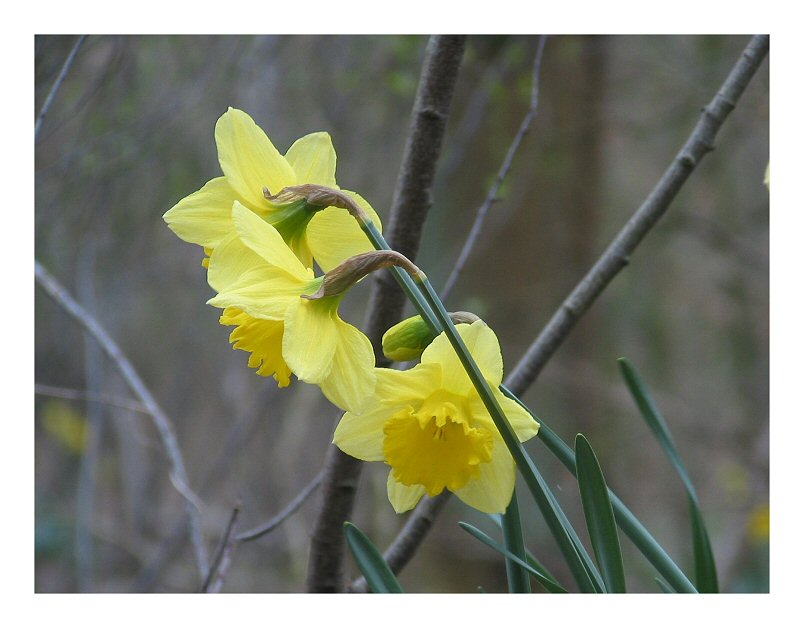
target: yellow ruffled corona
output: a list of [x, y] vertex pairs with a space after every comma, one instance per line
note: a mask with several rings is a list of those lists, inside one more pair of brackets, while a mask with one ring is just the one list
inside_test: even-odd
[[[389, 500], [399, 514], [413, 508], [425, 494], [434, 496], [447, 489], [469, 505], [486, 513], [503, 513], [510, 502], [515, 482], [515, 464], [488, 412], [445, 335], [441, 334], [425, 350], [418, 365], [407, 371], [377, 369], [377, 382], [373, 396], [362, 412], [346, 412], [335, 431], [334, 443], [347, 454], [366, 461], [383, 461], [390, 466], [387, 486]], [[519, 440], [523, 442], [538, 434], [539, 425], [528, 412], [498, 391], [504, 372], [499, 343], [493, 331], [480, 320], [470, 324], [459, 324], [457, 328], [466, 345], [491, 387]]]
[[[164, 220], [181, 239], [214, 250], [234, 231], [231, 215], [233, 203], [237, 202], [274, 226], [306, 267], [313, 268], [313, 258], [325, 272], [352, 256], [373, 249], [368, 239], [346, 209], [335, 207], [315, 207], [302, 202], [280, 203], [269, 200], [267, 196], [274, 195], [291, 186], [315, 184], [337, 189], [335, 178], [336, 156], [329, 134], [325, 132], [312, 133], [297, 140], [283, 157], [267, 136], [247, 113], [231, 108], [216, 122], [215, 133], [219, 162], [224, 176], [212, 179], [196, 192], [181, 200], [164, 215]], [[377, 214], [364, 199], [355, 193], [343, 191], [351, 197], [379, 228], [381, 224]]]
[[280, 386], [288, 385], [291, 372], [305, 382], [319, 385], [329, 400], [343, 409], [359, 411], [373, 392], [375, 380], [374, 355], [370, 342], [363, 333], [340, 318], [337, 308], [344, 294], [315, 299], [304, 298], [315, 293], [322, 285], [324, 277], [318, 277], [296, 257], [276, 229], [236, 200], [231, 211], [234, 230], [215, 247], [210, 257], [208, 281], [219, 294], [207, 302], [224, 310], [221, 323], [236, 326], [230, 337], [234, 347], [251, 353], [249, 365], [262, 375], [275, 377]]

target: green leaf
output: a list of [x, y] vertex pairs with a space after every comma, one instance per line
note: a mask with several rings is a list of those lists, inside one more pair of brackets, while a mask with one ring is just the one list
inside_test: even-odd
[[466, 531], [479, 540], [504, 556], [509, 560], [517, 564], [533, 576], [548, 592], [557, 593], [567, 593], [566, 589], [559, 584], [551, 577], [536, 568], [513, 554], [500, 544], [479, 529], [465, 522], [459, 522], [459, 526]]
[[[646, 558], [677, 592], [696, 593], [697, 589], [639, 520], [609, 488], [609, 495], [617, 522], [620, 528]], [[509, 389], [504, 385], [499, 388], [506, 396], [515, 401], [539, 421], [540, 427], [537, 437], [548, 449], [573, 475], [577, 475], [574, 452], [543, 420], [539, 418]]]
[[716, 593], [719, 589], [716, 568], [710, 542], [694, 486], [679, 454], [667, 424], [639, 375], [627, 359], [621, 357], [618, 362], [622, 375], [645, 421], [664, 450], [682, 481], [687, 493], [691, 521], [695, 567], [695, 578], [698, 591], [705, 593]]
[[578, 434], [575, 441], [577, 477], [583, 508], [592, 545], [607, 591], [611, 593], [625, 593], [625, 580], [622, 556], [617, 529], [605, 479], [596, 456], [584, 435]]
[[506, 570], [510, 593], [531, 593], [530, 581], [526, 572], [519, 563], [525, 560], [525, 548], [516, 494], [514, 490], [511, 501], [501, 518], [504, 541], [506, 549], [521, 561], [512, 561], [506, 557]]
[[[557, 583], [556, 579], [548, 569], [525, 547], [525, 558], [527, 563], [553, 581]], [[487, 515], [496, 525], [502, 529], [502, 519], [501, 515], [491, 513]]]
[[349, 522], [345, 522], [344, 527], [346, 538], [350, 549], [360, 570], [372, 591], [376, 593], [403, 593], [403, 589], [379, 551], [365, 534], [356, 526]]

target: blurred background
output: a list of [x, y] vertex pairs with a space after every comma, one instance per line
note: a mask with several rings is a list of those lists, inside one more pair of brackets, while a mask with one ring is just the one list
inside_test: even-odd
[[[248, 111], [282, 153], [300, 136], [320, 129], [331, 133], [338, 156], [337, 181], [343, 187], [359, 191], [387, 219], [427, 38], [422, 36], [91, 36], [85, 41], [36, 141], [35, 256], [98, 320], [120, 345], [174, 424], [192, 487], [202, 499], [203, 536], [212, 552], [238, 499], [241, 531], [274, 517], [318, 473], [338, 415], [315, 387], [295, 383], [285, 391], [246, 367], [247, 354], [232, 350], [205, 280], [201, 249], [178, 240], [160, 218], [176, 202], [220, 174], [213, 135], [216, 120], [230, 105]], [[689, 574], [692, 566], [687, 504], [682, 484], [642, 421], [619, 375], [616, 359], [626, 355], [641, 373], [666, 417], [699, 493], [725, 592], [768, 591], [768, 192], [762, 182], [768, 158], [769, 81], [767, 60], [718, 136], [716, 150], [702, 162], [663, 218], [523, 397], [528, 405], [568, 442], [582, 431], [594, 446], [610, 485]], [[554, 36], [547, 40], [541, 74], [539, 111], [447, 307], [474, 311], [496, 329], [509, 370], [660, 177], [749, 40], [747, 36]], [[169, 462], [149, 416], [128, 405], [134, 399], [115, 367], [69, 316], [37, 287], [35, 309], [36, 592], [189, 592], [200, 586], [191, 548], [182, 530], [183, 504], [169, 478]], [[418, 263], [437, 287], [444, 283], [528, 107], [538, 36], [471, 36], [459, 78]], [[452, 499], [400, 581], [411, 592], [502, 592], [506, 589], [503, 561], [456, 526], [460, 519], [494, 533], [491, 521]], [[303, 592], [309, 541], [319, 499], [315, 493], [291, 519], [266, 537], [239, 546], [222, 590], [230, 592]], [[353, 520], [383, 548], [406, 520], [394, 513], [385, 496], [386, 466], [365, 464]], [[37, 112], [77, 38], [70, 36], [35, 37], [35, 80]], [[578, 528], [583, 528], [576, 483], [535, 438], [527, 447]], [[528, 495], [521, 495], [528, 546], [559, 578], [568, 580], [560, 555]], [[630, 591], [657, 591], [651, 566], [623, 539]], [[345, 319], [362, 324], [369, 286], [360, 285], [341, 308]]]

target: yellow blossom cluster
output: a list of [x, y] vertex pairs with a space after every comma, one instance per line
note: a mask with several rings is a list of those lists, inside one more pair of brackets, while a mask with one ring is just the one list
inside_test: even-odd
[[[339, 318], [338, 307], [347, 292], [315, 297], [326, 275], [315, 276], [316, 266], [326, 274], [353, 257], [374, 249], [347, 209], [315, 205], [303, 197], [280, 192], [295, 186], [313, 185], [339, 190], [335, 180], [336, 155], [329, 134], [320, 131], [299, 138], [283, 156], [247, 113], [231, 108], [216, 122], [215, 137], [223, 176], [212, 179], [199, 190], [180, 201], [163, 216], [172, 230], [183, 240], [202, 246], [207, 254], [208, 282], [217, 294], [207, 302], [222, 309], [221, 324], [235, 327], [229, 338], [234, 348], [250, 353], [248, 363], [259, 375], [273, 377], [281, 388], [289, 385], [292, 377], [319, 386], [328, 400], [346, 411], [334, 434], [334, 443], [346, 453], [363, 460], [382, 461], [389, 465], [388, 496], [397, 513], [410, 509], [426, 494], [433, 496], [449, 489], [466, 503], [484, 512], [503, 512], [510, 501], [515, 479], [515, 465], [484, 405], [444, 335], [437, 336], [422, 353], [420, 363], [406, 372], [376, 367], [371, 343], [360, 330]], [[480, 320], [457, 328], [521, 441], [535, 436], [539, 426], [530, 414], [498, 392], [503, 370], [499, 342], [491, 329]], [[340, 190], [378, 227], [380, 219], [368, 203], [355, 192]]]

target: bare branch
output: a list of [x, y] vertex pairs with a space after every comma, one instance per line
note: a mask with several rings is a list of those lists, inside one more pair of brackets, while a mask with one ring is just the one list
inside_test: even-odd
[[715, 136], [762, 62], [769, 48], [769, 36], [755, 36], [748, 45], [713, 100], [704, 109], [698, 123], [689, 138], [655, 187], [591, 269], [565, 300], [510, 374], [508, 387], [516, 394], [522, 394], [534, 381], [577, 322], [623, 267], [627, 265], [630, 256], [644, 237], [665, 212], [689, 176], [704, 156], [713, 149]]
[[105, 395], [69, 388], [58, 387], [35, 383], [34, 388], [34, 393], [45, 396], [74, 400], [84, 400], [124, 409], [146, 414], [150, 414], [149, 410], [143, 405], [133, 400], [129, 400], [122, 397], [116, 397]]
[[86, 39], [87, 35], [81, 35], [74, 45], [71, 51], [65, 61], [38, 115], [35, 125], [35, 139], [37, 138], [47, 114], [54, 101], [56, 96], [72, 65], [80, 48]]
[[[231, 539], [233, 530], [241, 508], [239, 500], [233, 509], [224, 533], [220, 541], [207, 575], [200, 589], [200, 593], [215, 593], [220, 592], [226, 572], [231, 563], [232, 557], [237, 545], [237, 538]], [[223, 559], [228, 556], [227, 560]]]
[[[391, 246], [411, 260], [415, 260], [425, 220], [432, 202], [432, 188], [453, 92], [465, 46], [465, 36], [433, 36], [429, 40], [414, 106], [401, 168], [398, 178], [386, 234]], [[315, 526], [311, 542], [307, 586], [310, 592], [339, 592], [344, 590], [344, 540], [342, 526], [351, 513], [362, 463], [332, 446], [328, 452], [324, 470], [322, 504]], [[388, 276], [387, 270], [377, 274], [372, 286], [367, 324], [367, 334], [374, 345], [378, 366], [389, 365], [381, 350], [381, 335], [401, 317], [404, 305], [404, 294]]]
[[181, 453], [170, 421], [127, 358], [101, 325], [83, 308], [39, 262], [35, 260], [35, 277], [37, 282], [57, 304], [75, 319], [97, 342], [117, 367], [132, 391], [141, 401], [150, 414], [159, 433], [171, 465], [170, 480], [185, 500], [188, 513], [191, 520], [191, 529], [197, 565], [202, 579], [206, 577], [208, 570], [208, 558], [201, 531], [199, 506], [201, 502], [190, 489]]
[[254, 540], [259, 538], [274, 530], [299, 509], [313, 492], [317, 489], [321, 482], [324, 474], [322, 469], [308, 485], [304, 487], [288, 505], [274, 517], [267, 522], [240, 534], [236, 538], [237, 541], [242, 542]]
[[495, 180], [486, 198], [479, 208], [467, 239], [451, 272], [441, 291], [441, 301], [446, 301], [466, 263], [471, 252], [480, 234], [488, 211], [494, 202], [498, 200], [499, 191], [511, 168], [514, 157], [538, 112], [539, 100], [539, 79], [544, 49], [547, 38], [545, 34], [540, 39], [533, 67], [533, 80], [530, 105], [499, 169]]

